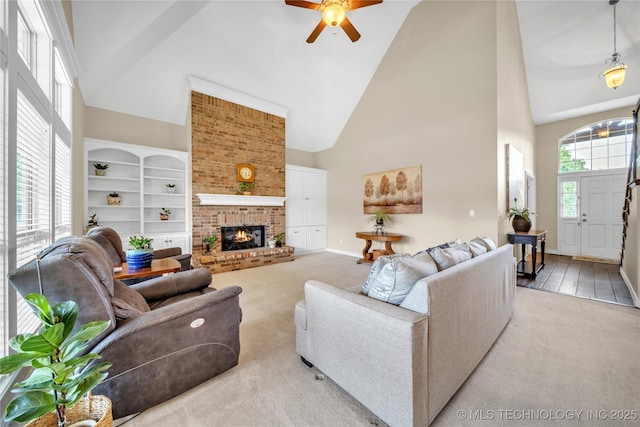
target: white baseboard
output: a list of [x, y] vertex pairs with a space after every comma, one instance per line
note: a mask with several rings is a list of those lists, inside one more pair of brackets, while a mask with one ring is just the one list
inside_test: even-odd
[[629, 279], [622, 268], [619, 269], [620, 273], [630, 293], [636, 308], [640, 308], [640, 299], [636, 293]]
[[326, 251], [338, 254], [352, 257], [357, 258], [361, 258], [363, 254], [353, 252], [336, 249], [331, 248], [327, 248]]

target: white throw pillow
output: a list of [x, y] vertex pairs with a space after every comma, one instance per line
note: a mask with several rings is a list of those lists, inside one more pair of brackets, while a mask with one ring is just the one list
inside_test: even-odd
[[378, 257], [374, 262], [371, 268], [367, 278], [365, 282], [362, 286], [360, 292], [365, 295], [368, 295], [371, 287], [373, 283], [383, 267], [392, 259], [398, 257], [406, 257], [410, 255], [406, 254], [392, 254]]
[[416, 282], [422, 278], [437, 272], [431, 264], [420, 261], [409, 257], [399, 257], [390, 259], [388, 263], [383, 266], [370, 287], [368, 295], [373, 298], [397, 305], [401, 304]]
[[478, 236], [471, 241], [474, 242], [481, 244], [486, 247], [488, 252], [496, 249], [496, 245], [495, 244], [491, 238], [486, 236], [482, 237]]
[[439, 270], [440, 271], [444, 270], [464, 261], [471, 259], [471, 252], [453, 248], [433, 248], [430, 253], [437, 265]]
[[487, 253], [487, 248], [483, 245], [479, 243], [471, 241], [466, 243], [468, 246], [471, 253], [474, 258], [479, 256], [485, 253]]

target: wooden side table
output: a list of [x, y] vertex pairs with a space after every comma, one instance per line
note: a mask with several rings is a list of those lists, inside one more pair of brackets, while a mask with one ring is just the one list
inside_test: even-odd
[[362, 252], [363, 258], [358, 260], [357, 263], [360, 264], [364, 262], [371, 263], [373, 262], [373, 253], [368, 251], [372, 245], [372, 241], [378, 241], [385, 242], [385, 249], [383, 255], [389, 255], [395, 253], [392, 248], [392, 242], [396, 242], [402, 240], [403, 236], [402, 234], [365, 232], [356, 232], [355, 234], [357, 238], [366, 240], [365, 246]]
[[122, 280], [123, 279], [137, 278], [162, 275], [169, 273], [175, 273], [180, 271], [181, 267], [180, 262], [173, 258], [164, 258], [162, 259], [152, 260], [151, 267], [129, 270], [127, 263], [123, 263], [121, 271], [114, 272], [114, 279]]
[[[509, 243], [516, 244], [521, 244], [522, 252], [522, 257], [517, 266], [517, 273], [529, 277], [535, 278], [540, 270], [544, 267], [545, 243], [547, 230], [531, 230], [528, 232], [515, 232], [515, 231], [507, 233]], [[526, 245], [531, 245], [532, 249], [532, 263], [530, 272], [526, 271], [525, 253]], [[538, 243], [540, 243], [541, 255], [541, 262], [539, 266], [537, 266], [537, 249]]]

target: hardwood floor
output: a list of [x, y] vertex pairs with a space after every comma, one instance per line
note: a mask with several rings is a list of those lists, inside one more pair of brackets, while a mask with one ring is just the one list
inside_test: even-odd
[[634, 305], [630, 294], [619, 272], [619, 264], [613, 264], [576, 260], [569, 256], [549, 255], [548, 253], [545, 257], [545, 266], [539, 273], [535, 279], [526, 278], [518, 276], [517, 284], [520, 286], [552, 292], [560, 293], [630, 306]]

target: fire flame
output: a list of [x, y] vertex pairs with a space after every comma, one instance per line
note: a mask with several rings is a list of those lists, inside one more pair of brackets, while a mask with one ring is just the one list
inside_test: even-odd
[[234, 240], [234, 241], [239, 242], [244, 242], [248, 241], [253, 240], [253, 236], [251, 234], [247, 234], [245, 230], [239, 230], [235, 233]]

